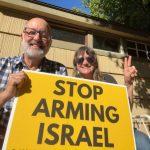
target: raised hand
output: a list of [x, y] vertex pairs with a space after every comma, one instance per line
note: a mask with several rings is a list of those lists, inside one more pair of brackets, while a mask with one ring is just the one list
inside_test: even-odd
[[135, 76], [137, 76], [137, 69], [135, 68], [136, 67], [131, 65], [132, 59], [132, 58], [130, 55], [129, 57], [125, 57], [124, 62], [124, 75], [125, 85], [129, 86], [132, 85], [134, 80]]

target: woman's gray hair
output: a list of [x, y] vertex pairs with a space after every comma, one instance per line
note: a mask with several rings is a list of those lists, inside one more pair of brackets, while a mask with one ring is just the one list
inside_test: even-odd
[[75, 53], [73, 61], [74, 68], [73, 72], [73, 76], [75, 77], [82, 78], [82, 77], [78, 71], [77, 68], [77, 59], [80, 54], [86, 52], [86, 54], [88, 54], [90, 56], [94, 57], [95, 59], [94, 65], [95, 69], [94, 67], [93, 79], [98, 81], [102, 80], [100, 70], [99, 69], [97, 57], [95, 51], [89, 47], [85, 46], [81, 46]]

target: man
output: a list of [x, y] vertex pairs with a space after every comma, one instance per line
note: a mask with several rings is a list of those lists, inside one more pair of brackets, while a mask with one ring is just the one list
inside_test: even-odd
[[22, 56], [10, 58], [1, 58], [0, 61], [0, 92], [1, 90], [0, 97], [0, 139], [2, 139], [8, 122], [9, 116], [12, 106], [13, 101], [13, 97], [16, 96], [18, 88], [22, 87], [26, 79], [26, 76], [22, 69], [33, 70], [43, 72], [52, 73], [56, 74], [67, 75], [67, 72], [65, 66], [57, 62], [52, 61], [48, 60], [45, 56], [48, 52], [51, 45], [52, 40], [51, 39], [51, 28], [45, 20], [41, 18], [32, 18], [32, 19], [28, 21], [25, 25], [23, 32], [21, 35], [22, 42], [21, 43], [21, 48], [24, 52]]

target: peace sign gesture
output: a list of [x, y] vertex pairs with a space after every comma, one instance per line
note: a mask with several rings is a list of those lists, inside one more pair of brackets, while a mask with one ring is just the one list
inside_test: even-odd
[[136, 70], [135, 66], [131, 66], [132, 58], [130, 55], [129, 57], [125, 57], [124, 62], [124, 75], [125, 85], [129, 86], [132, 85], [134, 80], [135, 76], [137, 76], [137, 68]]

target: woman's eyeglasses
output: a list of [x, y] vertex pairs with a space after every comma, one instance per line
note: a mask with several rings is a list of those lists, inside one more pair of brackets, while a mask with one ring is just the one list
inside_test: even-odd
[[95, 62], [95, 57], [91, 56], [87, 57], [78, 57], [76, 62], [78, 63], [76, 64], [82, 64], [85, 59], [86, 59], [87, 62], [91, 64], [94, 64]]

